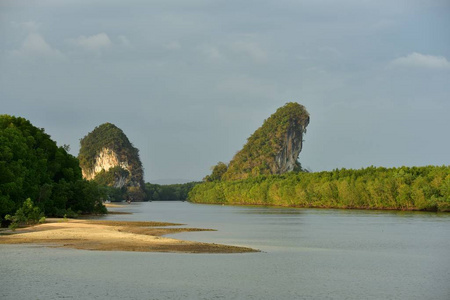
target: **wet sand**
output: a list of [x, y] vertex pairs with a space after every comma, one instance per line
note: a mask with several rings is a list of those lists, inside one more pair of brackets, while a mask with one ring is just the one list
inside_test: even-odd
[[58, 219], [47, 219], [45, 223], [25, 228], [20, 228], [15, 231], [5, 230], [0, 233], [0, 244], [40, 244], [52, 247], [59, 247], [89, 250], [112, 251], [164, 252], [191, 253], [236, 253], [259, 252], [259, 250], [243, 247], [187, 241], [164, 237], [162, 236], [180, 232], [199, 231], [212, 231], [211, 229], [189, 228], [182, 227], [172, 228], [166, 228], [166, 226], [178, 226], [183, 224], [152, 222], [116, 221], [66, 219]]

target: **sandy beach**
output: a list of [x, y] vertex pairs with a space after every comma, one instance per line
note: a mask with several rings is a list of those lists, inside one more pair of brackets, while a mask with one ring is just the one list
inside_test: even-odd
[[183, 227], [175, 228], [166, 226], [178, 226], [183, 224], [152, 222], [116, 221], [65, 219], [47, 219], [46, 223], [24, 228], [20, 228], [15, 231], [7, 230], [2, 231], [0, 235], [0, 244], [40, 244], [52, 247], [59, 247], [89, 250], [112, 251], [166, 252], [191, 253], [235, 253], [258, 252], [258, 250], [242, 247], [179, 240], [162, 236], [179, 232], [200, 231], [211, 231], [211, 229], [187, 228]]

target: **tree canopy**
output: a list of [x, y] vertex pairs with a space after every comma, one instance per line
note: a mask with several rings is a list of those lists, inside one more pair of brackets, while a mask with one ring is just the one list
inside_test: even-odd
[[150, 201], [155, 201], [178, 200], [187, 200], [189, 191], [200, 182], [190, 182], [188, 183], [180, 184], [162, 185], [147, 183], [145, 189], [146, 195], [146, 199]]
[[260, 176], [243, 180], [205, 182], [194, 187], [189, 194], [189, 201], [200, 203], [217, 203], [255, 205], [270, 205], [300, 207], [337, 208], [384, 209], [438, 211], [450, 211], [450, 166], [426, 166], [424, 167], [404, 167], [396, 168], [370, 167], [358, 170], [344, 169], [312, 173], [303, 172], [278, 175]]
[[6, 214], [12, 214], [23, 205], [24, 201], [29, 197], [47, 216], [56, 215], [64, 215], [68, 211], [84, 213], [105, 211], [100, 200], [101, 195], [96, 184], [83, 181], [78, 159], [68, 153], [63, 147], [59, 147], [44, 130], [36, 127], [24, 118], [7, 115], [0, 115], [0, 215], [3, 219]]
[[203, 180], [207, 182], [217, 181], [221, 180], [223, 176], [226, 172], [228, 170], [228, 166], [224, 163], [222, 162], [218, 162], [217, 165], [213, 166], [211, 175], [207, 175]]

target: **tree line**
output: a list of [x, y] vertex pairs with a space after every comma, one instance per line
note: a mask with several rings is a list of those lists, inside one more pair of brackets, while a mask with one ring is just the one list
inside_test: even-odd
[[[143, 201], [164, 201], [179, 200], [184, 201], [188, 199], [188, 194], [195, 185], [200, 184], [200, 182], [191, 182], [182, 184], [178, 184], [162, 185], [149, 183], [147, 182], [144, 187], [144, 194]], [[127, 200], [129, 196], [129, 190], [125, 187], [119, 188], [113, 187], [102, 181], [97, 179], [97, 176], [94, 180], [99, 184], [101, 190], [105, 195], [104, 199], [113, 202], [121, 202]]]
[[156, 184], [146, 183], [145, 187], [146, 199], [148, 201], [156, 201], [177, 200], [183, 200], [181, 201], [187, 200], [189, 191], [195, 186], [201, 182], [190, 182], [188, 183], [180, 184], [160, 185]]
[[310, 173], [303, 172], [278, 175], [261, 176], [244, 180], [230, 181], [219, 181], [205, 182], [194, 187], [189, 194], [189, 201], [197, 203], [212, 203], [258, 205], [272, 205], [294, 207], [334, 208], [383, 209], [431, 211], [450, 211], [450, 166], [433, 166], [388, 168], [371, 166], [371, 167], [355, 170], [347, 169]]

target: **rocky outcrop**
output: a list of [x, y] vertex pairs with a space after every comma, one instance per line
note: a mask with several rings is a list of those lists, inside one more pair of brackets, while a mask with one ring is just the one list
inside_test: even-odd
[[234, 157], [229, 164], [228, 169], [222, 177], [223, 180], [235, 180], [244, 179], [261, 175], [280, 174], [301, 169], [298, 157], [302, 149], [303, 143], [303, 137], [310, 120], [309, 115], [304, 106], [297, 103], [288, 103], [280, 108], [264, 122], [262, 126], [255, 131], [244, 146]]
[[[276, 167], [272, 172], [274, 174], [281, 174], [295, 170], [299, 166], [297, 161], [303, 145], [303, 134], [306, 130], [306, 126], [299, 126], [295, 124], [291, 124], [286, 134], [281, 151], [278, 152], [275, 157]], [[309, 124], [309, 118], [308, 121]]]
[[144, 199], [144, 185], [142, 164], [139, 157], [139, 151], [130, 142], [122, 130], [110, 123], [106, 123], [97, 127], [80, 141], [81, 146], [79, 156], [83, 177], [88, 180], [95, 180], [101, 184], [118, 188], [126, 188], [127, 190], [125, 197], [135, 201], [140, 201]]
[[[112, 168], [118, 166], [127, 171], [131, 172], [129, 164], [127, 160], [123, 161], [120, 160], [118, 154], [110, 148], [101, 149], [96, 158], [93, 168], [87, 169], [82, 170], [83, 177], [88, 180], [94, 179], [96, 175], [102, 171], [108, 171]], [[116, 187], [123, 187], [125, 182], [125, 178], [118, 180], [120, 181], [113, 185]]]

